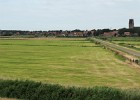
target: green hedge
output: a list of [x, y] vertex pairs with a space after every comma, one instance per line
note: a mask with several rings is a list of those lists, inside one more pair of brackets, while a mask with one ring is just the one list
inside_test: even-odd
[[106, 87], [102, 87], [84, 88], [68, 87], [64, 87], [59, 85], [43, 84], [39, 82], [27, 81], [21, 81], [15, 80], [17, 81], [7, 80], [0, 80], [0, 97], [4, 97], [13, 98], [29, 100], [140, 100], [140, 96], [139, 94], [135, 95], [135, 93], [123, 91], [122, 90]]

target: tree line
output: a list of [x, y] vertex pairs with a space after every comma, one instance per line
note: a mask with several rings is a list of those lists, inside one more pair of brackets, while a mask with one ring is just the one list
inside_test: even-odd
[[69, 31], [70, 30], [64, 30], [66, 31], [61, 30], [57, 30], [41, 31], [30, 31], [14, 30], [0, 30], [0, 36], [10, 36], [25, 35], [31, 35], [35, 37], [44, 36], [46, 37], [51, 36], [66, 36], [64, 37], [73, 36], [80, 36], [84, 37], [97, 36], [103, 35], [105, 32], [110, 32], [117, 31], [117, 36], [125, 36], [124, 32], [125, 33], [126, 32], [130, 32], [131, 34], [131, 36], [138, 35], [136, 36], [140, 36], [140, 28], [134, 27], [133, 29], [123, 28], [116, 30], [118, 29], [101, 29], [85, 30], [81, 30], [77, 29]]

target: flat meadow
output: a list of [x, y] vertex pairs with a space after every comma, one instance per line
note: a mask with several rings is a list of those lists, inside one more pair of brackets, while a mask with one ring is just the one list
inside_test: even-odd
[[0, 39], [0, 79], [9, 80], [31, 80], [46, 83], [55, 84], [59, 84], [65, 86], [87, 87], [100, 86], [105, 86], [121, 88], [139, 88], [140, 86], [140, 69], [138, 66], [134, 66], [123, 61], [118, 58], [120, 57], [117, 56], [112, 52], [108, 50], [104, 49], [100, 46], [93, 43], [89, 41], [84, 38], [51, 38], [45, 39]]
[[116, 37], [109, 39], [110, 40], [114, 43], [118, 44], [119, 45], [127, 47], [135, 50], [140, 51], [140, 37]]

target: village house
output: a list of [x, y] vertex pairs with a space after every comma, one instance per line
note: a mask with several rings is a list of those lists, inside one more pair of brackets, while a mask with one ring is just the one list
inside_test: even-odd
[[103, 36], [109, 37], [116, 36], [118, 35], [118, 31], [112, 31], [108, 32], [105, 32], [104, 31]]
[[124, 32], [124, 36], [131, 36], [131, 33], [129, 32]]

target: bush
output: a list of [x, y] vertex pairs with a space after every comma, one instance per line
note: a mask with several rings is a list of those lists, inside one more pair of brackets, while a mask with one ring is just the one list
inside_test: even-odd
[[21, 99], [34, 100], [138, 100], [139, 97], [140, 99], [140, 95], [133, 92], [133, 93], [129, 91], [129, 92], [124, 91], [117, 89], [106, 87], [101, 87], [85, 88], [67, 87], [68, 88], [59, 85], [43, 84], [39, 82], [27, 81], [22, 81], [14, 80], [16, 81], [8, 80], [0, 80], [0, 97], [5, 97]]

